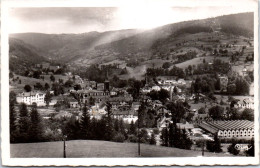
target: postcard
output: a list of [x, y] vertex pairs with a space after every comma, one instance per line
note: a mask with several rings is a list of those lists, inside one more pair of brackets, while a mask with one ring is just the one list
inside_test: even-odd
[[1, 138], [2, 163], [6, 166], [140, 166], [203, 165], [259, 165], [259, 118], [258, 49], [258, 0], [222, 0], [215, 2], [209, 0], [187, 1], [166, 0], [162, 1], [146, 0], [123, 1], [119, 0], [102, 0], [94, 1], [72, 0], [56, 1], [3, 0], [1, 7]]

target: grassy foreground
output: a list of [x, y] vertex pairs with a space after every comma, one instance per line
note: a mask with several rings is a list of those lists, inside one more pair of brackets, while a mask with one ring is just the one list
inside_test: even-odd
[[[71, 141], [66, 141], [66, 154], [68, 158], [76, 158], [99, 157], [138, 157], [138, 143], [118, 143], [105, 141], [83, 140], [73, 140]], [[32, 157], [41, 158], [63, 158], [63, 144], [62, 140], [57, 142], [30, 143], [16, 144], [11, 144], [10, 153], [11, 151], [11, 157], [26, 158], [34, 158]], [[146, 144], [141, 144], [141, 156], [144, 157], [194, 157], [201, 156], [201, 151], [186, 150], [175, 148], [166, 147], [150, 145]], [[204, 156], [222, 157], [227, 156], [233, 156], [228, 154], [220, 153], [218, 154], [207, 152], [206, 151]]]

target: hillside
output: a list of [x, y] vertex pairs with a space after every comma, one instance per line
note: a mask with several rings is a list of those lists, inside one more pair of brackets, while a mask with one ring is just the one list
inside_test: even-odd
[[18, 71], [25, 68], [26, 67], [31, 67], [29, 66], [48, 60], [42, 56], [43, 52], [35, 47], [20, 40], [13, 38], [9, 38], [9, 54], [10, 58], [9, 62], [10, 70], [14, 71]]
[[[210, 58], [205, 61], [211, 61], [217, 57], [227, 63], [233, 53], [240, 52], [242, 46], [247, 46], [241, 58], [241, 63], [248, 54], [252, 54], [253, 50], [253, 17], [253, 13], [241, 13], [200, 20], [194, 20], [171, 24], [145, 31], [131, 30], [122, 30], [105, 32], [101, 33], [97, 32], [92, 32], [80, 34], [49, 34], [31, 33], [13, 34], [9, 36], [20, 39], [36, 48], [41, 49], [41, 55], [47, 58], [60, 62], [67, 63], [73, 67], [87, 67], [94, 64], [104, 65], [118, 63], [121, 69], [127, 67], [128, 75], [120, 76], [125, 79], [134, 76], [140, 80], [148, 67], [160, 67], [166, 62], [170, 63], [171, 67], [175, 64], [181, 67], [186, 67], [190, 64], [191, 60], [197, 60], [191, 64], [196, 65], [202, 62], [203, 58]], [[217, 54], [213, 54], [215, 49], [224, 51], [227, 53]]]
[[[120, 143], [104, 141], [84, 140], [74, 140], [65, 142], [67, 146], [66, 149], [66, 156], [69, 158], [75, 158], [98, 157], [138, 157], [137, 143]], [[30, 158], [34, 157], [49, 158], [59, 158], [63, 157], [63, 141], [57, 142], [51, 142], [35, 143], [13, 144], [10, 145], [11, 157], [15, 157], [20, 158], [18, 157]], [[201, 156], [201, 151], [186, 150], [175, 148], [166, 147], [158, 146], [153, 145], [141, 144], [141, 157], [194, 157]], [[204, 156], [211, 157], [221, 157], [234, 156], [229, 154], [219, 153], [215, 153], [205, 152]]]
[[[111, 43], [98, 46], [95, 49], [101, 52], [105, 50], [111, 53], [118, 53], [118, 58], [126, 59], [125, 57], [131, 58], [135, 57], [136, 59], [142, 57], [157, 57], [155, 56], [163, 57], [171, 53], [171, 51], [177, 48], [176, 44], [179, 44], [197, 40], [197, 38], [191, 38], [185, 39], [185, 36], [197, 34], [202, 33], [207, 33], [212, 36], [213, 32], [219, 32], [225, 35], [239, 35], [249, 37], [253, 37], [253, 13], [244, 13], [242, 14], [236, 14], [207, 19], [182, 22], [167, 25], [151, 30], [138, 34], [134, 36], [117, 41]], [[213, 41], [213, 39], [210, 41], [205, 41], [205, 43]]]
[[105, 43], [107, 43], [124, 38], [126, 38], [139, 32], [140, 31], [134, 30], [121, 30], [117, 31], [110, 31], [101, 33], [97, 32], [93, 32], [78, 34], [53, 34], [31, 33], [25, 33], [11, 34], [10, 37], [16, 38], [22, 40], [27, 43], [32, 45], [45, 51], [45, 57], [50, 58], [55, 60], [59, 60], [64, 62], [68, 62], [78, 57], [85, 56], [88, 51], [92, 49], [96, 46]]

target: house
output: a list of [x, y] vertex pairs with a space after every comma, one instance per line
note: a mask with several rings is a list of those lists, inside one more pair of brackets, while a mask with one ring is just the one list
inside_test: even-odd
[[[106, 82], [102, 85], [103, 87], [103, 89], [101, 90], [94, 89], [92, 90], [85, 90], [87, 89], [77, 91], [76, 93], [79, 97], [80, 98], [80, 102], [84, 103], [88, 103], [90, 98], [95, 99], [95, 101], [100, 102], [106, 100], [110, 97], [109, 84], [109, 82], [108, 81], [104, 81]], [[97, 85], [97, 83], [95, 84]], [[95, 87], [97, 88], [97, 86]]]
[[226, 92], [227, 91], [228, 79], [226, 76], [221, 76], [220, 78], [219, 76], [220, 82], [220, 89], [222, 92]]
[[107, 114], [106, 108], [106, 104], [103, 102], [99, 102], [101, 103], [95, 103], [95, 104], [93, 107], [92, 105], [89, 111], [92, 116], [98, 116]]
[[45, 101], [44, 99], [46, 94], [44, 93], [43, 93], [36, 91], [37, 92], [34, 91], [30, 92], [23, 92], [18, 94], [16, 98], [16, 101], [19, 103], [24, 103], [28, 105], [33, 105], [31, 104], [36, 103], [38, 107], [39, 106], [45, 106], [46, 104], [45, 105]]
[[183, 79], [179, 79], [178, 82], [179, 85], [186, 85], [186, 81]]
[[161, 130], [164, 128], [168, 128], [170, 123], [172, 123], [171, 118], [164, 116], [163, 116], [157, 119], [157, 127], [160, 131]]
[[246, 120], [231, 120], [227, 121], [219, 121], [203, 122], [199, 124], [199, 127], [208, 132], [212, 134], [217, 134], [219, 138], [227, 138], [246, 139], [252, 139], [250, 138], [254, 137], [254, 122]]
[[237, 108], [243, 108], [254, 109], [254, 100], [250, 98], [245, 98], [247, 99], [243, 99], [241, 102], [241, 100], [236, 103], [234, 107]]
[[161, 90], [161, 87], [157, 86], [152, 86], [152, 90], [159, 91]]
[[133, 102], [132, 104], [132, 108], [134, 111], [138, 111], [138, 110], [141, 105], [141, 103], [139, 102]]
[[71, 93], [75, 91], [74, 87], [70, 87], [67, 89], [69, 93]]
[[104, 83], [97, 83], [96, 85], [96, 89], [99, 91], [103, 91], [104, 89]]
[[108, 98], [108, 100], [110, 103], [115, 102], [117, 102], [122, 105], [122, 104], [126, 104], [129, 103], [133, 101], [133, 97], [131, 95], [125, 96], [121, 95], [121, 96], [112, 97]]
[[68, 98], [69, 107], [72, 108], [76, 108], [80, 107], [79, 103], [75, 98], [71, 97]]
[[185, 123], [176, 123], [177, 127], [181, 129], [184, 129], [190, 132], [191, 132], [192, 129], [194, 129], [194, 125], [187, 122]]
[[75, 93], [79, 96], [80, 99], [80, 102], [84, 103], [88, 103], [90, 98], [92, 98], [96, 100], [94, 101], [100, 102], [104, 100], [107, 100], [110, 96], [110, 92], [103, 91], [93, 90], [80, 90]]
[[178, 82], [175, 80], [163, 80], [163, 82], [161, 83], [165, 84], [176, 85]]
[[131, 110], [113, 110], [113, 117], [118, 119], [122, 118], [124, 122], [129, 124], [132, 122], [130, 121], [136, 122], [138, 118], [137, 112], [134, 111], [130, 109]]
[[58, 66], [49, 66], [49, 70], [55, 72], [61, 67]]
[[118, 89], [114, 88], [113, 87], [110, 91], [110, 96], [116, 96], [118, 91]]
[[41, 65], [42, 69], [48, 69], [50, 67], [50, 63], [42, 63]]
[[244, 68], [243, 68], [242, 72], [243, 76], [246, 76], [248, 73], [248, 71], [246, 67]]
[[149, 87], [145, 87], [141, 89], [141, 92], [144, 93], [150, 93], [152, 89]]

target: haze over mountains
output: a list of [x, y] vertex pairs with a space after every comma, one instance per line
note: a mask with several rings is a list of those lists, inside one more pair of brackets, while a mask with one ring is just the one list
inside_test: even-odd
[[177, 43], [181, 43], [186, 36], [191, 34], [206, 33], [211, 33], [219, 31], [228, 35], [239, 35], [247, 37], [253, 37], [254, 23], [253, 13], [243, 13], [239, 14], [235, 14], [200, 20], [189, 21], [171, 24], [145, 31], [135, 30], [123, 30], [104, 32], [92, 32], [80, 34], [53, 34], [31, 33], [10, 34], [10, 49], [9, 53], [15, 57], [10, 57], [10, 61], [14, 58], [18, 61], [29, 58], [35, 60], [43, 61], [45, 56], [46, 60], [50, 59], [60, 61], [64, 63], [75, 63], [81, 65], [89, 65], [95, 63], [104, 63], [116, 60], [124, 60], [146, 58], [151, 58], [159, 57], [163, 58], [170, 54], [173, 49], [175, 48]]

